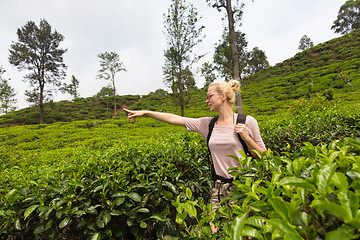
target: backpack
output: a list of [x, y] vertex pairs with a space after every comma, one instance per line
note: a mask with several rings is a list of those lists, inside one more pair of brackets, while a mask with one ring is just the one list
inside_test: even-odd
[[[220, 180], [222, 181], [220, 182], [228, 183], [232, 182], [233, 179], [231, 178], [228, 179], [223, 177], [216, 174], [213, 163], [211, 166], [211, 173], [212, 179], [213, 181]], [[209, 146], [209, 141], [216, 121], [218, 120], [219, 116], [215, 116], [217, 117], [212, 118], [209, 124], [209, 130], [207, 138], [207, 144], [209, 151], [209, 159], [211, 155], [211, 152]], [[247, 146], [243, 139], [241, 138], [239, 134], [238, 135], [239, 139], [243, 147], [245, 153], [247, 157], [250, 156], [251, 156]], [[246, 120], [246, 115], [242, 114], [238, 114], [236, 124], [241, 123], [241, 124], [245, 124]]]

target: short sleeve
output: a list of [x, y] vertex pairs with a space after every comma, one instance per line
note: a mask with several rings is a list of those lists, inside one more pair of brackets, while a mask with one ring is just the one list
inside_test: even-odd
[[202, 118], [184, 118], [185, 126], [187, 131], [192, 132], [196, 132], [200, 133], [206, 140], [208, 134], [209, 128], [209, 124], [212, 118], [210, 117], [204, 117]]
[[259, 147], [266, 150], [266, 147], [261, 136], [259, 127], [257, 121], [254, 117], [250, 116], [247, 116], [246, 121], [246, 125], [248, 129], [250, 134], [249, 134], [250, 136]]

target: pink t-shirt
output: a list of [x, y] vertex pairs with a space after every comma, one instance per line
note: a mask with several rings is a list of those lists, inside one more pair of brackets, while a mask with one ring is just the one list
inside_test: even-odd
[[[241, 158], [239, 150], [244, 150], [238, 136], [235, 132], [235, 124], [230, 126], [220, 126], [215, 123], [210, 139], [209, 143], [209, 147], [211, 151], [211, 156], [213, 161], [216, 174], [223, 177], [228, 178], [232, 178], [233, 176], [227, 172], [228, 168], [233, 167], [238, 167], [240, 166], [239, 162], [227, 155], [232, 155]], [[187, 131], [196, 132], [200, 133], [206, 141], [209, 130], [209, 124], [212, 118], [213, 117], [204, 117], [202, 118], [184, 118], [184, 120]], [[261, 137], [259, 128], [256, 119], [251, 116], [247, 116], [245, 123], [249, 131], [249, 135], [260, 148], [266, 149], [265, 145]]]

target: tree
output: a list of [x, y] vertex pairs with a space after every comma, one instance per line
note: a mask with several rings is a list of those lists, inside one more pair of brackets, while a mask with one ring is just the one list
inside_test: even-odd
[[269, 62], [267, 61], [267, 57], [264, 51], [260, 50], [258, 47], [254, 47], [252, 51], [247, 55], [249, 55], [247, 63], [248, 63], [247, 69], [249, 74], [254, 74], [262, 70], [267, 68], [269, 66]]
[[198, 22], [200, 19], [196, 10], [192, 4], [187, 4], [185, 0], [172, 0], [172, 3], [168, 9], [168, 14], [164, 16], [165, 36], [166, 34], [168, 49], [164, 52], [165, 64], [163, 68], [164, 74], [164, 82], [170, 87], [177, 98], [177, 102], [181, 109], [181, 115], [184, 116], [184, 108], [185, 104], [184, 97], [187, 86], [191, 86], [190, 81], [192, 81], [188, 71], [191, 71], [191, 65], [195, 62], [199, 60], [201, 56], [196, 56], [190, 57], [193, 47], [202, 41], [202, 31], [205, 27], [203, 26], [198, 27]]
[[94, 96], [98, 98], [104, 97], [108, 97], [113, 95], [113, 87], [112, 87], [109, 85], [104, 87]]
[[116, 106], [116, 92], [115, 79], [116, 73], [120, 72], [121, 71], [128, 71], [123, 67], [123, 63], [121, 62], [118, 54], [114, 52], [107, 52], [103, 53], [97, 54], [100, 59], [100, 65], [101, 69], [99, 70], [100, 74], [97, 77], [100, 79], [111, 80], [112, 84], [114, 101], [114, 113], [115, 117], [117, 115]]
[[17, 107], [13, 106], [18, 101], [14, 98], [16, 95], [16, 93], [14, 89], [9, 84], [7, 79], [3, 78], [3, 76], [2, 76], [5, 71], [0, 65], [0, 113], [4, 113], [6, 114], [10, 112], [15, 110], [16, 108]]
[[43, 104], [46, 91], [45, 86], [51, 84], [56, 87], [60, 86], [62, 79], [66, 76], [65, 72], [66, 66], [63, 62], [63, 54], [68, 50], [59, 48], [60, 43], [64, 40], [64, 37], [55, 30], [53, 32], [51, 26], [45, 19], [42, 19], [38, 27], [33, 21], [30, 21], [21, 28], [17, 30], [18, 42], [11, 44], [9, 52], [10, 50], [9, 62], [20, 70], [28, 70], [30, 73], [25, 76], [23, 80], [28, 80], [33, 88], [33, 90], [26, 92], [29, 94], [36, 94], [37, 102], [40, 108], [40, 113], [39, 120], [40, 124], [44, 124], [44, 108]]
[[205, 82], [204, 87], [206, 87], [207, 88], [211, 83], [215, 81], [217, 77], [215, 73], [215, 68], [211, 63], [207, 62], [204, 62], [201, 69], [201, 75], [205, 78]]
[[76, 79], [74, 75], [72, 75], [71, 82], [70, 84], [66, 84], [65, 82], [64, 86], [60, 89], [64, 92], [65, 92], [69, 93], [75, 100], [75, 98], [79, 98], [80, 95], [78, 91], [79, 86], [79, 82], [78, 79]]
[[303, 51], [314, 46], [313, 42], [311, 41], [310, 37], [309, 37], [306, 35], [304, 35], [300, 40], [298, 49]]
[[[228, 22], [229, 39], [231, 51], [232, 60], [233, 74], [233, 78], [241, 82], [240, 78], [239, 59], [239, 54], [238, 50], [236, 46], [236, 41], [237, 39], [235, 25], [241, 26], [240, 22], [242, 18], [244, 3], [240, 2], [240, 0], [234, 0], [235, 4], [232, 3], [232, 0], [206, 0], [212, 7], [217, 9], [220, 12], [225, 9]], [[236, 105], [237, 113], [243, 113], [241, 93], [237, 91], [236, 98]]]
[[345, 4], [340, 7], [337, 18], [333, 23], [333, 26], [330, 28], [335, 31], [335, 33], [345, 34], [360, 28], [360, 0], [349, 0], [345, 2]]
[[[234, 61], [232, 52], [231, 47], [229, 34], [224, 31], [223, 38], [219, 43], [219, 44], [215, 46], [214, 61], [216, 68], [225, 79], [229, 79], [234, 78], [234, 65], [233, 61]], [[239, 77], [243, 74], [247, 64], [247, 60], [248, 54], [246, 50], [247, 44], [248, 44], [245, 38], [245, 34], [238, 31], [234, 34], [236, 34], [236, 40], [235, 45], [237, 49], [237, 57], [238, 55], [237, 62], [238, 66], [237, 68], [239, 72]]]

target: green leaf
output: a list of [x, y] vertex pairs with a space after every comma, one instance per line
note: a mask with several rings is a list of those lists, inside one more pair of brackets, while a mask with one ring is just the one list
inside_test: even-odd
[[164, 218], [166, 217], [159, 214], [155, 214], [153, 215], [149, 218], [155, 219], [159, 221], [163, 222], [167, 219]]
[[284, 185], [288, 185], [297, 187], [301, 187], [309, 190], [316, 191], [316, 189], [314, 185], [301, 178], [295, 177], [286, 177], [282, 179], [278, 184], [280, 186]]
[[111, 215], [116, 216], [122, 215], [123, 213], [123, 211], [119, 210], [113, 210], [111, 213]]
[[189, 189], [191, 188], [186, 188], [186, 195], [189, 200], [191, 200], [192, 194], [191, 190]]
[[140, 227], [142, 228], [146, 228], [147, 226], [146, 222], [142, 222], [144, 221], [140, 222]]
[[171, 183], [167, 181], [164, 181], [164, 185], [168, 187], [169, 187], [169, 188], [173, 193], [177, 194], [178, 193], [175, 186]]
[[137, 202], [140, 202], [141, 201], [141, 197], [138, 193], [134, 192], [131, 192], [127, 194], [128, 197], [133, 200]]
[[343, 207], [339, 205], [334, 203], [330, 203], [326, 201], [322, 200], [313, 200], [310, 206], [316, 208], [323, 210], [325, 210], [330, 214], [334, 216], [338, 217], [342, 220], [350, 220], [351, 218], [348, 213]]
[[93, 234], [90, 240], [100, 240], [101, 238], [101, 236], [99, 232], [94, 234]]
[[173, 198], [173, 194], [169, 191], [165, 191], [165, 190], [162, 192], [166, 199], [172, 199]]
[[322, 166], [317, 174], [316, 179], [317, 187], [319, 192], [323, 194], [325, 194], [327, 190], [328, 183], [330, 180], [335, 171], [336, 167], [336, 163], [332, 164], [329, 164]]
[[118, 197], [114, 200], [115, 206], [118, 206], [122, 204], [123, 202], [124, 204], [125, 198], [126, 197]]
[[266, 220], [267, 220], [266, 218], [259, 216], [252, 216], [247, 219], [247, 224], [254, 226], [261, 229], [264, 228]]
[[294, 230], [291, 226], [280, 219], [268, 219], [267, 222], [268, 223], [272, 226], [274, 230], [273, 231], [277, 229], [278, 230], [284, 235], [286, 234], [287, 235], [293, 237], [290, 239], [297, 240], [303, 240], [295, 229]]
[[191, 216], [195, 217], [197, 216], [197, 212], [193, 202], [189, 201], [187, 203], [186, 201], [183, 205], [183, 207]]
[[354, 235], [349, 233], [345, 231], [335, 230], [336, 231], [331, 231], [326, 234], [325, 239], [326, 240], [340, 240], [338, 239], [344, 240], [359, 239], [359, 236]]
[[40, 205], [33, 205], [29, 207], [25, 210], [24, 215], [24, 219], [25, 219]]
[[67, 226], [70, 221], [70, 217], [67, 217], [61, 221], [59, 225], [59, 228], [63, 228], [63, 227]]
[[232, 240], [236, 240], [240, 239], [240, 238], [243, 228], [244, 227], [247, 214], [248, 213], [244, 213], [235, 218], [231, 226], [230, 232], [231, 238]]
[[35, 229], [33, 233], [36, 235], [45, 231], [46, 231], [45, 226], [43, 225], [38, 226], [36, 229]]
[[348, 186], [348, 182], [346, 177], [343, 173], [339, 172], [335, 172], [331, 179], [331, 183], [337, 187], [338, 189], [342, 190], [347, 188]]
[[279, 197], [277, 197], [269, 199], [270, 204], [272, 205], [276, 212], [280, 215], [282, 219], [286, 221], [286, 223], [291, 224], [291, 221], [288, 208], [287, 208], [286, 204], [283, 200], [283, 199]]
[[111, 219], [111, 215], [109, 211], [107, 210], [105, 211], [104, 212], [102, 218], [105, 225], [109, 224], [108, 223]]
[[21, 230], [21, 222], [19, 218], [17, 218], [17, 220], [15, 222], [15, 229], [17, 230]]
[[259, 231], [254, 228], [246, 226], [244, 226], [242, 230], [242, 235], [245, 236], [253, 237], [253, 238], [261, 240], [262, 239], [264, 239], [262, 235]]
[[352, 219], [356, 219], [358, 217], [359, 205], [359, 200], [355, 194], [353, 192], [349, 191], [343, 191], [338, 194], [338, 196], [339, 200], [343, 209], [346, 210], [348, 215], [351, 216]]
[[141, 208], [137, 210], [137, 212], [142, 213], [149, 213], [150, 212], [149, 209], [145, 208]]

